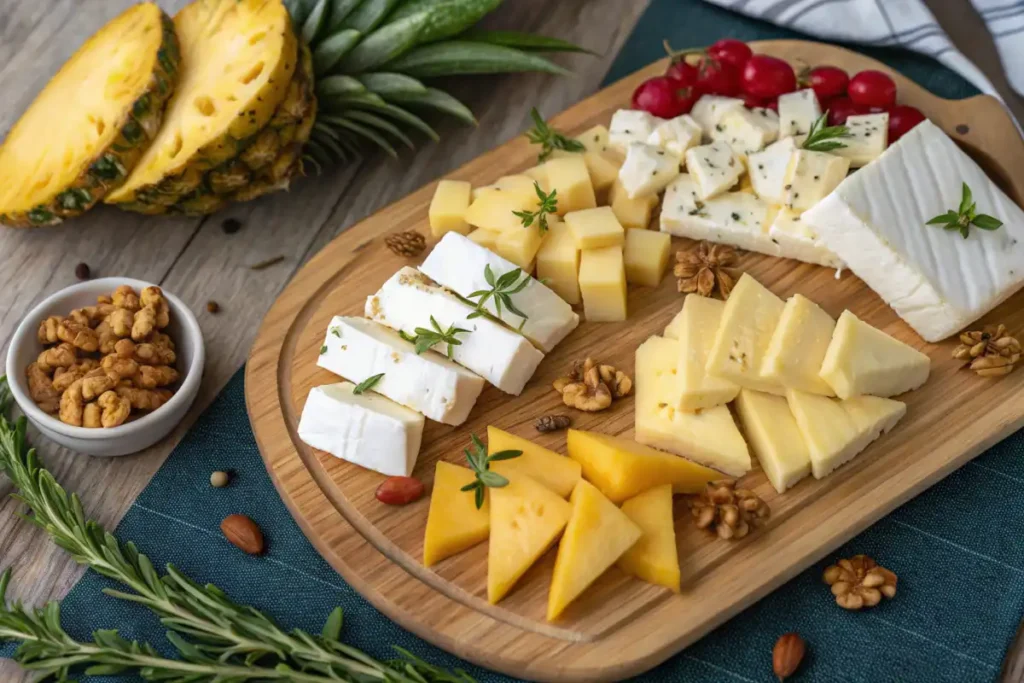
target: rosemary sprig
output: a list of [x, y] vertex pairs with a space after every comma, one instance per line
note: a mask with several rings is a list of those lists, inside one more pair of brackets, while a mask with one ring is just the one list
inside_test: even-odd
[[353, 390], [353, 394], [360, 395], [376, 386], [384, 377], [385, 373], [379, 373], [379, 374], [371, 376], [366, 379], [355, 386]]
[[534, 185], [535, 191], [539, 199], [537, 211], [513, 210], [513, 214], [520, 218], [523, 226], [529, 228], [536, 221], [541, 234], [547, 233], [548, 228], [547, 215], [557, 212], [557, 189], [552, 189], [550, 194], [546, 194], [540, 186], [535, 180]]
[[447, 355], [450, 360], [453, 356], [453, 348], [463, 343], [455, 337], [460, 333], [470, 334], [470, 330], [456, 327], [453, 323], [446, 331], [442, 329], [433, 316], [429, 316], [432, 329], [422, 328], [414, 328], [415, 336], [411, 341], [415, 344], [415, 354], [421, 354], [438, 344], [447, 344]]
[[580, 152], [585, 151], [585, 146], [577, 140], [566, 136], [553, 129], [543, 118], [535, 107], [529, 112], [535, 126], [526, 132], [527, 139], [532, 143], [541, 145], [541, 150], [538, 156], [539, 163], [546, 160], [555, 149], [573, 152]]
[[[125, 586], [131, 592], [104, 588], [104, 594], [146, 606], [160, 617], [183, 660], [160, 659], [149, 646], [127, 643], [106, 631], [97, 632], [94, 643], [76, 643], [59, 628], [59, 606], [54, 602], [37, 612], [29, 612], [16, 605], [8, 606], [0, 599], [0, 640], [21, 641], [16, 659], [26, 667], [60, 678], [60, 672], [83, 666], [137, 668], [143, 679], [208, 683], [278, 680], [316, 683], [331, 681], [380, 681], [386, 683], [449, 683], [452, 675], [404, 658], [399, 666], [384, 663], [338, 640], [343, 622], [340, 608], [332, 612], [319, 638], [297, 629], [287, 632], [257, 609], [235, 603], [215, 585], [198, 585], [169, 564], [162, 576], [132, 542], [122, 543], [95, 521], [87, 519], [77, 494], [68, 494], [41, 464], [26, 438], [27, 422], [23, 416], [14, 425], [6, 418], [11, 399], [6, 379], [0, 375], [0, 471], [9, 477], [17, 492], [12, 496], [30, 509], [23, 517], [41, 528], [76, 561]], [[9, 579], [5, 576], [0, 583], [5, 589]], [[92, 669], [99, 675], [105, 669]]]
[[812, 151], [827, 152], [848, 146], [839, 139], [851, 137], [848, 126], [826, 126], [829, 111], [826, 111], [814, 121], [802, 146], [805, 149]]
[[489, 315], [485, 305], [492, 298], [496, 316], [500, 319], [502, 314], [502, 304], [510, 312], [521, 319], [520, 330], [524, 326], [529, 317], [514, 305], [511, 296], [520, 292], [530, 283], [531, 278], [528, 274], [520, 280], [521, 269], [517, 268], [496, 278], [489, 264], [484, 268], [484, 277], [491, 290], [478, 290], [470, 294], [467, 299], [471, 300], [475, 299], [475, 309], [467, 318], [471, 319]]
[[959, 231], [963, 239], [968, 239], [970, 226], [974, 226], [980, 229], [988, 231], [996, 230], [1003, 225], [1002, 221], [994, 217], [984, 214], [978, 214], [971, 190], [965, 181], [962, 186], [962, 198], [957, 210], [950, 210], [927, 221], [927, 225], [940, 225], [947, 231]]
[[523, 454], [521, 450], [505, 450], [488, 456], [486, 447], [475, 434], [471, 434], [472, 448], [463, 449], [467, 460], [476, 477], [475, 481], [462, 487], [461, 491], [474, 491], [476, 508], [480, 509], [484, 502], [485, 488], [501, 488], [507, 486], [509, 482], [507, 478], [489, 469], [490, 463], [519, 457]]

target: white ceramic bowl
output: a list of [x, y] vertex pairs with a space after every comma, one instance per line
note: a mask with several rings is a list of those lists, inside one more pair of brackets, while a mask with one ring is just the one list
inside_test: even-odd
[[169, 304], [171, 321], [166, 331], [175, 341], [177, 358], [176, 367], [182, 375], [174, 396], [160, 408], [138, 419], [114, 428], [87, 428], [68, 425], [39, 409], [29, 395], [25, 371], [44, 348], [37, 338], [39, 322], [51, 315], [64, 316], [74, 309], [95, 304], [97, 296], [111, 293], [120, 285], [130, 285], [138, 291], [152, 283], [126, 278], [110, 277], [92, 280], [68, 287], [48, 297], [33, 309], [19, 325], [11, 341], [6, 360], [6, 374], [13, 397], [30, 422], [46, 436], [69, 449], [94, 456], [119, 456], [141, 451], [165, 437], [182, 420], [198, 393], [205, 363], [205, 352], [201, 330], [193, 313], [180, 299], [164, 290], [164, 295]]

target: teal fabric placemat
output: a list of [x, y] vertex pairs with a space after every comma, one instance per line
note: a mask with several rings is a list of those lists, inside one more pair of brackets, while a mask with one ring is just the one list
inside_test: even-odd
[[[897, 599], [861, 613], [846, 612], [835, 605], [819, 577], [826, 562], [818, 563], [690, 648], [637, 680], [686, 683], [773, 682], [769, 652], [780, 633], [796, 630], [808, 640], [810, 651], [794, 681], [825, 683], [945, 682], [970, 683], [995, 680], [1024, 609], [1024, 458], [1024, 432], [1006, 440], [848, 543], [832, 557], [866, 552], [899, 575]], [[482, 683], [496, 683], [514, 680], [470, 665], [414, 637], [375, 610], [317, 555], [288, 513], [267, 476], [248, 423], [244, 403], [243, 374], [240, 370], [176, 449], [118, 526], [118, 537], [133, 541], [159, 565], [170, 561], [199, 582], [213, 582], [238, 601], [256, 606], [284, 625], [317, 631], [334, 606], [346, 610], [344, 640], [379, 657], [390, 657], [389, 646], [398, 644], [440, 665], [464, 668]], [[609, 83], [659, 57], [664, 36], [678, 46], [697, 45], [727, 34], [745, 39], [793, 36], [789, 32], [691, 0], [655, 0], [639, 23], [608, 76]], [[128, 638], [145, 640], [172, 655], [159, 621], [145, 609], [100, 594], [110, 582], [90, 571], [64, 600], [64, 623], [70, 634], [84, 639], [96, 628], [118, 628]], [[962, 79], [927, 59], [891, 50], [869, 51], [944, 97], [962, 97], [975, 93]], [[234, 511], [251, 515], [268, 537], [268, 553], [256, 559], [242, 554], [220, 536], [219, 522]], [[207, 482], [210, 471], [229, 468], [237, 473], [231, 488], [213, 491]], [[11, 656], [12, 646], [0, 647], [0, 656]], [[126, 679], [82, 678], [92, 683]]]

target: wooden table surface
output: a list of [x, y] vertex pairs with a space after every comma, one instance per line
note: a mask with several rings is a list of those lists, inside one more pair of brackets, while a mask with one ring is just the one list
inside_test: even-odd
[[[450, 122], [438, 127], [443, 139], [397, 161], [382, 156], [296, 182], [293, 189], [202, 219], [145, 217], [104, 208], [59, 227], [27, 231], [0, 228], [0, 358], [5, 357], [11, 334], [29, 309], [47, 295], [74, 282], [76, 264], [88, 263], [94, 276], [125, 276], [154, 281], [177, 295], [197, 313], [207, 344], [207, 366], [202, 388], [188, 419], [166, 441], [138, 455], [115, 459], [93, 459], [66, 451], [33, 433], [32, 440], [57, 479], [80, 494], [87, 514], [113, 529], [194, 419], [243, 363], [262, 316], [294, 272], [333, 237], [362, 218], [524, 130], [531, 105], [550, 115], [594, 92], [647, 4], [643, 1], [599, 0], [517, 0], [507, 3], [485, 21], [489, 27], [530, 30], [560, 37], [592, 49], [600, 56], [568, 55], [554, 58], [576, 74], [571, 78], [525, 75], [461, 80], [451, 90], [472, 108], [481, 125], [467, 129]], [[0, 10], [0, 131], [5, 131], [64, 60], [96, 29], [132, 2], [128, 0], [2, 0]], [[35, 604], [63, 596], [83, 572], [38, 529], [18, 519], [8, 480], [0, 478], [0, 570], [14, 566], [15, 574], [9, 597]], [[1009, 91], [992, 43], [969, 3], [926, 0], [960, 48], [981, 67], [1006, 97], [1019, 120], [1024, 120], [1024, 100]], [[1024, 683], [1024, 642], [1019, 638], [1007, 658], [1002, 680]], [[13, 683], [29, 680], [10, 661], [0, 659], [0, 680]], [[220, 226], [228, 216], [242, 221], [242, 231], [227, 235]], [[283, 262], [256, 273], [248, 265], [281, 255]], [[187, 0], [161, 0], [171, 14]], [[207, 313], [207, 301], [217, 301], [220, 313]], [[216, 462], [196, 464], [214, 469]]]

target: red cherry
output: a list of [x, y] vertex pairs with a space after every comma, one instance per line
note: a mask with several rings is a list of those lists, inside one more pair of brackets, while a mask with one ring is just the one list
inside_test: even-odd
[[866, 70], [858, 73], [850, 80], [847, 90], [850, 99], [859, 104], [869, 107], [877, 107], [888, 108], [894, 105], [896, 100], [896, 86], [891, 77], [884, 73], [876, 70]]
[[678, 59], [670, 64], [665, 73], [665, 77], [671, 79], [684, 86], [692, 86], [696, 84], [698, 79], [698, 68], [688, 63], [683, 59]]
[[890, 144], [896, 141], [905, 134], [926, 118], [919, 110], [914, 107], [905, 105], [899, 105], [891, 108], [889, 114], [889, 121], [888, 132]]
[[835, 66], [819, 66], [809, 71], [807, 75], [807, 83], [815, 92], [820, 103], [845, 94], [848, 86], [849, 78], [845, 71]]
[[774, 98], [796, 89], [796, 76], [791, 66], [783, 60], [765, 55], [754, 55], [747, 62], [742, 73], [742, 85], [744, 92], [765, 99]]
[[689, 112], [698, 96], [696, 87], [686, 86], [680, 86], [676, 81], [664, 76], [657, 76], [644, 81], [634, 92], [632, 98], [632, 108], [642, 110], [661, 118], [672, 118]]
[[843, 125], [849, 116], [868, 113], [868, 108], [853, 101], [849, 98], [844, 96], [840, 96], [832, 99], [822, 105], [823, 109], [828, 111], [828, 124], [832, 126]]
[[707, 54], [714, 59], [722, 63], [728, 64], [740, 72], [753, 54], [751, 48], [745, 43], [739, 40], [733, 39], [720, 39], [710, 46], [707, 50]]
[[733, 97], [741, 93], [739, 71], [729, 64], [710, 57], [705, 57], [700, 62], [696, 86], [702, 93]]

